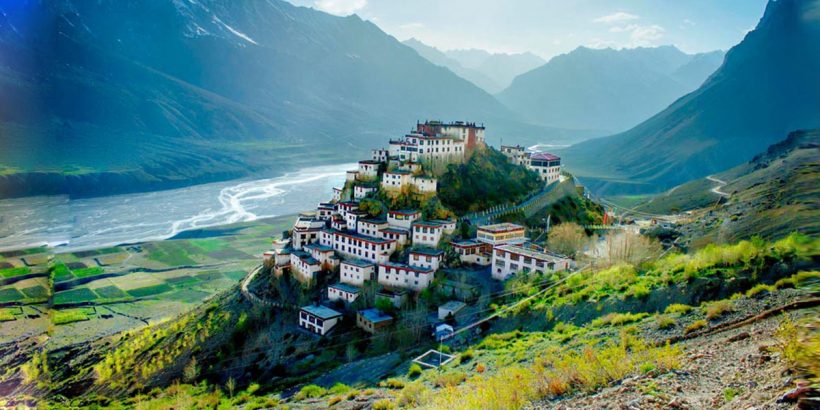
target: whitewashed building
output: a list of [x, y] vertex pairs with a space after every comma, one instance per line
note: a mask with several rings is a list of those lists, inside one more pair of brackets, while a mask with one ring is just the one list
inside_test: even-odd
[[308, 213], [300, 214], [293, 226], [292, 233], [292, 247], [297, 250], [301, 250], [304, 245], [316, 242], [322, 229], [325, 225], [325, 221], [316, 218], [314, 214]]
[[387, 171], [383, 173], [381, 183], [382, 188], [390, 190], [401, 190], [402, 188], [410, 185], [410, 178], [412, 177], [412, 173], [408, 171], [398, 170], [391, 171]]
[[437, 247], [444, 233], [444, 228], [440, 223], [429, 221], [417, 221], [412, 224], [412, 242], [414, 246], [422, 246]]
[[335, 212], [335, 205], [332, 203], [323, 202], [325, 203], [320, 203], [317, 207], [316, 215], [316, 219], [320, 219], [324, 221], [331, 220]]
[[318, 272], [321, 272], [321, 263], [306, 252], [300, 251], [293, 251], [290, 256], [291, 271], [298, 280], [304, 283], [316, 280]]
[[388, 223], [386, 220], [368, 219], [364, 219], [359, 220], [357, 226], [356, 230], [359, 234], [375, 238], [384, 238], [380, 233], [381, 230], [388, 228]]
[[493, 248], [493, 253], [491, 265], [492, 277], [499, 280], [503, 280], [507, 278], [511, 275], [518, 272], [532, 272], [547, 273], [547, 272], [568, 270], [571, 265], [571, 260], [564, 256], [551, 253], [518, 245], [501, 245]]
[[421, 210], [392, 210], [388, 212], [387, 219], [388, 223], [391, 227], [395, 227], [410, 230], [413, 223], [421, 218]]
[[536, 172], [541, 180], [549, 184], [559, 181], [561, 169], [561, 160], [558, 156], [548, 153], [535, 153], [529, 156], [529, 168]]
[[445, 251], [433, 248], [414, 248], [409, 251], [408, 256], [408, 265], [415, 266], [436, 270], [440, 269], [439, 268]]
[[357, 326], [362, 329], [372, 334], [376, 333], [380, 330], [389, 326], [393, 321], [392, 317], [375, 308], [365, 309], [357, 312]]
[[397, 248], [402, 248], [406, 246], [409, 242], [410, 233], [407, 229], [388, 226], [388, 227], [380, 230], [379, 233], [381, 238], [396, 241], [397, 244]]
[[390, 154], [388, 149], [381, 148], [379, 149], [372, 149], [371, 153], [372, 153], [371, 157], [372, 161], [380, 162], [385, 164], [388, 160]]
[[492, 245], [474, 240], [473, 239], [455, 242], [451, 242], [452, 247], [458, 255], [461, 262], [464, 263], [474, 264], [484, 266], [490, 265], [492, 256]]
[[338, 253], [346, 257], [362, 259], [372, 262], [380, 263], [387, 262], [390, 256], [396, 249], [396, 242], [391, 240], [363, 236], [349, 231], [339, 231], [331, 229], [326, 229], [321, 232], [319, 241], [323, 245], [331, 247]]
[[340, 259], [335, 254], [333, 249], [328, 246], [322, 245], [318, 243], [304, 245], [304, 250], [313, 258], [319, 262], [321, 269], [328, 270], [334, 270], [340, 263]]
[[327, 293], [328, 300], [332, 302], [340, 300], [346, 303], [352, 303], [358, 298], [361, 291], [359, 288], [345, 283], [339, 283], [328, 286]]
[[352, 260], [343, 260], [340, 265], [340, 282], [356, 286], [362, 286], [367, 281], [373, 280], [376, 265], [374, 263], [362, 260], [352, 259]]
[[526, 242], [526, 228], [523, 226], [511, 223], [499, 223], [497, 224], [485, 225], [477, 227], [477, 235], [476, 240], [482, 242], [495, 246], [505, 244]]
[[435, 269], [412, 266], [405, 264], [389, 262], [385, 262], [378, 265], [378, 281], [381, 285], [418, 291], [426, 289], [434, 279]]
[[445, 320], [449, 317], [454, 317], [462, 310], [466, 307], [466, 303], [459, 301], [449, 301], [438, 307], [438, 316], [439, 320]]
[[361, 185], [355, 185], [353, 190], [354, 194], [354, 199], [361, 199], [366, 197], [371, 194], [376, 192], [378, 188], [374, 187]]
[[378, 177], [378, 173], [381, 162], [377, 161], [369, 160], [358, 161], [358, 173], [355, 179], [364, 180], [373, 180]]
[[323, 335], [327, 334], [342, 318], [342, 313], [336, 311], [327, 307], [318, 305], [310, 305], [301, 308], [299, 314], [299, 326], [306, 329], [312, 333]]

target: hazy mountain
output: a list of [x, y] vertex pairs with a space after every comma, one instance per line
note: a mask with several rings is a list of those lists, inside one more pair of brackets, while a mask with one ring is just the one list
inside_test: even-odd
[[497, 93], [506, 88], [517, 75], [528, 71], [543, 64], [544, 60], [531, 53], [508, 54], [502, 53], [490, 53], [484, 50], [475, 49], [442, 51], [434, 47], [425, 44], [414, 38], [404, 41], [404, 43], [415, 50], [423, 57], [435, 64], [449, 69], [461, 77], [470, 81], [490, 93]]
[[458, 49], [444, 52], [447, 56], [458, 61], [463, 67], [479, 71], [497, 83], [501, 88], [492, 92], [496, 93], [509, 86], [515, 77], [543, 65], [545, 62], [542, 58], [529, 52], [521, 53], [491, 53], [484, 50], [476, 49]]
[[448, 56], [436, 48], [427, 45], [413, 38], [403, 41], [403, 43], [414, 49], [418, 54], [434, 64], [440, 66], [445, 67], [459, 76], [469, 81], [490, 93], [494, 93], [500, 91], [503, 87], [487, 76], [480, 71], [462, 66], [458, 61]]
[[820, 1], [780, 0], [770, 2], [757, 27], [746, 35], [742, 42], [729, 51], [722, 66], [697, 90], [681, 98], [669, 107], [643, 123], [624, 133], [580, 143], [568, 149], [564, 154], [565, 161], [572, 170], [595, 189], [605, 193], [624, 192], [657, 192], [681, 183], [726, 169], [746, 161], [793, 129], [816, 128], [820, 123], [820, 51]]
[[605, 130], [609, 132], [621, 131], [635, 125], [661, 110], [681, 96], [696, 89], [722, 62], [722, 51], [703, 54], [689, 55], [672, 46], [615, 50], [580, 47], [567, 54], [556, 56], [543, 66], [518, 76], [508, 88], [497, 95], [503, 103], [537, 123], [574, 128], [584, 127]]
[[488, 124], [488, 136], [550, 135], [552, 131], [528, 126], [490, 95], [447, 69], [435, 66], [373, 25], [354, 16], [338, 17], [281, 1], [175, 0], [145, 2], [133, 0], [53, 1], [2, 2], [0, 17], [0, 145], [0, 196], [68, 192], [79, 195], [161, 188], [240, 176], [259, 170], [283, 170], [306, 164], [357, 159], [358, 154], [409, 128], [417, 120], [432, 118], [477, 120]]

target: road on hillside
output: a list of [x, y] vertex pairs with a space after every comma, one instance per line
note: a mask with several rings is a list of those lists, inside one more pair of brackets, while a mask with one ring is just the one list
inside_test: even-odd
[[712, 192], [717, 195], [729, 198], [731, 195], [719, 189], [728, 184], [726, 182], [715, 177], [710, 175], [705, 178], [710, 181], [718, 184], [718, 185], [712, 188], [711, 191]]

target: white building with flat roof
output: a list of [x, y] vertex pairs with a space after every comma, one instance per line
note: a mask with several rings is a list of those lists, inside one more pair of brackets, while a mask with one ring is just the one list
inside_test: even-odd
[[440, 269], [439, 268], [445, 251], [433, 248], [413, 248], [408, 253], [408, 265], [415, 266], [436, 270]]
[[318, 239], [320, 232], [325, 225], [325, 221], [315, 217], [315, 214], [311, 213], [305, 213], [299, 215], [292, 229], [292, 247], [297, 250], [301, 250], [304, 245], [316, 242]]
[[561, 158], [553, 154], [547, 153], [534, 153], [530, 155], [528, 167], [539, 175], [539, 178], [549, 184], [559, 181], [561, 169]]
[[538, 272], [543, 274], [548, 272], [568, 270], [572, 263], [570, 259], [564, 256], [536, 249], [533, 249], [519, 245], [501, 245], [493, 248], [493, 253], [491, 265], [492, 277], [499, 280], [503, 280], [518, 272]]
[[514, 243], [521, 243], [526, 242], [526, 230], [524, 226], [511, 223], [499, 223], [497, 224], [485, 225], [477, 227], [477, 236], [475, 240], [493, 245], [498, 245]]
[[353, 189], [354, 195], [354, 199], [360, 199], [364, 198], [373, 193], [378, 192], [376, 187], [360, 185], [355, 185]]
[[421, 218], [421, 210], [390, 210], [388, 212], [387, 219], [388, 223], [391, 227], [395, 227], [410, 230], [413, 223]]
[[328, 300], [332, 302], [340, 300], [346, 303], [352, 303], [358, 298], [361, 291], [358, 287], [343, 283], [339, 283], [328, 286], [327, 293]]
[[426, 289], [430, 284], [434, 278], [435, 270], [430, 268], [417, 267], [399, 263], [385, 262], [378, 265], [378, 283], [385, 286], [407, 289], [415, 291], [420, 291]]
[[290, 256], [291, 271], [298, 280], [303, 283], [311, 282], [316, 280], [318, 272], [321, 272], [321, 263], [306, 252], [300, 251], [293, 251]]
[[376, 266], [374, 263], [362, 260], [352, 259], [352, 260], [343, 260], [340, 265], [340, 282], [356, 286], [362, 286], [367, 281], [373, 280]]
[[360, 234], [366, 236], [377, 238], [381, 238], [383, 237], [380, 233], [381, 230], [388, 228], [388, 224], [386, 220], [373, 219], [367, 218], [359, 219], [356, 230]]
[[346, 257], [362, 259], [372, 262], [379, 263], [387, 262], [390, 256], [396, 249], [396, 242], [392, 240], [363, 236], [349, 231], [340, 231], [332, 229], [326, 229], [321, 232], [319, 241], [323, 245], [331, 247], [338, 253]]
[[315, 334], [324, 335], [328, 333], [342, 318], [342, 313], [336, 311], [327, 307], [319, 305], [310, 305], [301, 308], [299, 314], [299, 326]]
[[444, 226], [438, 222], [426, 221], [417, 221], [412, 224], [412, 242], [414, 246], [422, 246], [437, 247], [444, 233]]

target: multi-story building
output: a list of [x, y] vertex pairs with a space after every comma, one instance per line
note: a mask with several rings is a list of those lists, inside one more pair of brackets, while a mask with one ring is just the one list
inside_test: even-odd
[[314, 259], [319, 262], [321, 269], [332, 271], [338, 266], [339, 266], [340, 260], [335, 254], [333, 249], [328, 246], [322, 245], [318, 243], [304, 245], [304, 250]]
[[412, 177], [412, 173], [410, 171], [398, 170], [394, 170], [392, 171], [387, 171], [383, 173], [381, 183], [382, 188], [392, 190], [399, 190], [410, 185], [410, 178]]
[[299, 314], [299, 326], [306, 329], [311, 332], [316, 334], [323, 335], [327, 334], [342, 318], [342, 313], [336, 311], [327, 307], [318, 305], [310, 305], [301, 308]]
[[372, 186], [358, 185], [354, 185], [354, 199], [358, 200], [366, 197], [371, 194], [376, 192], [377, 188]]
[[304, 245], [316, 242], [322, 229], [325, 225], [325, 221], [317, 218], [311, 213], [305, 213], [299, 215], [292, 229], [292, 247], [297, 250], [301, 250]]
[[349, 170], [347, 171], [346, 172], [346, 182], [352, 182], [356, 180], [358, 176], [358, 170]]
[[335, 212], [335, 206], [333, 203], [329, 203], [325, 202], [326, 203], [319, 203], [316, 213], [316, 219], [320, 219], [324, 221], [328, 221], [332, 219], [332, 217]]
[[335, 187], [332, 188], [333, 191], [332, 194], [332, 201], [337, 202], [341, 200], [343, 192], [343, 188]]
[[533, 249], [518, 245], [501, 245], [493, 248], [493, 253], [491, 266], [492, 272], [492, 277], [499, 280], [503, 280], [507, 278], [511, 275], [518, 272], [538, 272], [543, 274], [548, 272], [566, 270], [570, 268], [571, 260], [563, 256], [537, 249]]
[[477, 147], [485, 146], [485, 126], [474, 123], [462, 121], [457, 121], [449, 123], [445, 123], [440, 121], [425, 121], [425, 123], [417, 123], [416, 132], [429, 135], [443, 135], [457, 138], [464, 141], [466, 151], [471, 151]]
[[408, 254], [408, 265], [438, 270], [439, 269], [444, 252], [442, 250], [431, 248], [412, 248]]
[[396, 249], [396, 241], [390, 240], [363, 236], [353, 232], [347, 231], [340, 231], [330, 228], [322, 231], [319, 240], [321, 244], [331, 247], [338, 253], [346, 257], [363, 259], [371, 262], [380, 263], [387, 262], [390, 256]]
[[369, 217], [369, 214], [365, 211], [356, 209], [351, 211], [347, 212], [344, 216], [346, 220], [347, 229], [355, 231], [358, 226], [358, 221]]
[[485, 266], [490, 265], [492, 254], [492, 245], [471, 239], [469, 240], [455, 242], [451, 242], [453, 248], [458, 255], [461, 262]]
[[384, 238], [384, 236], [380, 234], [381, 230], [388, 228], [388, 224], [386, 220], [374, 219], [366, 219], [364, 218], [360, 220], [359, 219], [356, 230], [359, 234], [375, 238]]
[[395, 240], [397, 244], [397, 248], [402, 248], [408, 244], [409, 240], [409, 232], [407, 229], [394, 227], [390, 226], [379, 231], [380, 237], [386, 239]]
[[373, 280], [376, 265], [371, 262], [355, 259], [341, 261], [340, 269], [340, 282], [362, 287], [365, 281]]
[[381, 162], [377, 161], [369, 160], [363, 160], [358, 162], [358, 171], [356, 179], [363, 180], [373, 180], [377, 178], [379, 169]]
[[373, 334], [384, 328], [388, 327], [393, 321], [392, 317], [375, 308], [360, 310], [357, 314], [357, 326], [369, 333]]
[[376, 302], [378, 303], [379, 300], [386, 300], [390, 302], [394, 307], [399, 308], [406, 303], [408, 299], [408, 295], [406, 290], [399, 288], [391, 289], [383, 288], [376, 292]]
[[388, 212], [387, 219], [388, 223], [391, 227], [395, 227], [410, 230], [413, 223], [421, 218], [421, 210], [392, 210]]
[[509, 162], [518, 165], [527, 166], [529, 162], [529, 155], [525, 148], [521, 146], [509, 146], [501, 145], [501, 153], [506, 156]]
[[293, 251], [290, 255], [290, 259], [291, 271], [299, 281], [305, 283], [315, 281], [318, 273], [321, 271], [321, 263], [306, 252], [300, 251]]
[[437, 247], [444, 232], [444, 227], [441, 223], [430, 221], [417, 221], [412, 224], [412, 242], [414, 246], [422, 246]]
[[463, 159], [465, 155], [465, 141], [457, 137], [445, 135], [428, 135], [421, 133], [412, 133], [406, 135], [402, 138], [395, 140], [390, 140], [390, 149], [389, 156], [396, 157], [402, 161], [409, 161], [413, 162], [420, 161], [451, 161]]
[[388, 149], [384, 149], [382, 148], [380, 149], [374, 149], [370, 152], [372, 152], [372, 161], [380, 162], [385, 164], [388, 160], [390, 154]]
[[327, 290], [327, 294], [328, 300], [332, 302], [340, 300], [344, 301], [346, 303], [351, 303], [355, 301], [358, 297], [361, 290], [357, 287], [344, 283], [339, 283], [328, 286]]
[[389, 262], [384, 262], [378, 264], [378, 282], [382, 285], [390, 287], [409, 289], [415, 291], [420, 291], [426, 289], [434, 279], [435, 269], [412, 266], [406, 264]]
[[529, 168], [536, 172], [542, 181], [544, 181], [548, 184], [559, 181], [561, 168], [561, 160], [558, 156], [548, 153], [533, 153], [529, 159]]
[[527, 241], [525, 234], [526, 230], [524, 226], [511, 223], [498, 223], [500, 224], [495, 224], [479, 226], [477, 230], [477, 241], [487, 243], [494, 246], [497, 245], [515, 243], [522, 243]]

